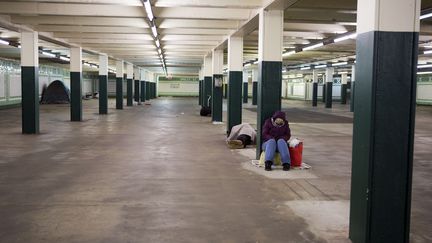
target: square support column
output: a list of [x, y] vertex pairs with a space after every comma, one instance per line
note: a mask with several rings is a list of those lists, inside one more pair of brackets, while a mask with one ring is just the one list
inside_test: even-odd
[[38, 39], [38, 32], [21, 32], [21, 82], [22, 104], [22, 134], [38, 134], [40, 129], [39, 114], [39, 66]]
[[140, 102], [145, 102], [146, 100], [146, 71], [141, 69], [140, 72]]
[[256, 156], [258, 160], [261, 153], [262, 137], [261, 138], [262, 128], [266, 119], [270, 118], [275, 112], [281, 110], [282, 73], [282, 62], [283, 40], [283, 25], [284, 15], [282, 10], [265, 10], [261, 9], [259, 15], [259, 39], [258, 43], [259, 63], [258, 97], [257, 122], [257, 143]]
[[243, 37], [231, 36], [228, 40], [228, 78], [227, 111], [227, 135], [231, 132], [232, 127], [242, 123], [242, 102], [241, 93], [242, 87], [243, 65]]
[[347, 79], [348, 77], [346, 73], [342, 73], [344, 74], [341, 74], [341, 104], [346, 104], [347, 102]]
[[146, 81], [146, 100], [150, 100], [151, 98], [151, 83], [148, 79], [148, 81]]
[[326, 76], [325, 94], [326, 97], [325, 102], [326, 103], [325, 106], [327, 108], [332, 108], [333, 94], [333, 82], [334, 68], [327, 68], [325, 78]]
[[212, 81], [213, 77], [212, 70], [212, 57], [213, 56], [209, 55], [204, 58], [204, 84], [203, 93], [204, 97], [203, 98], [203, 107], [210, 108], [211, 108], [212, 90]]
[[124, 62], [122, 61], [117, 61], [116, 66], [116, 109], [123, 109], [123, 100], [124, 98], [123, 93], [124, 71]]
[[128, 63], [127, 66], [127, 106], [133, 106], [133, 70], [133, 65], [130, 63]]
[[247, 71], [243, 71], [243, 96], [242, 94], [243, 98], [243, 103], [247, 104], [248, 102], [248, 84], [249, 76]]
[[315, 107], [317, 106], [318, 102], [318, 71], [314, 69], [313, 71], [312, 78], [313, 76], [312, 97], [312, 106]]
[[212, 122], [222, 122], [223, 118], [222, 116], [223, 108], [223, 50], [213, 50], [212, 59], [212, 71], [213, 75], [212, 88]]
[[108, 56], [104, 54], [99, 56], [99, 114], [108, 114]]
[[134, 101], [138, 103], [139, 103], [140, 99], [140, 74], [139, 69], [138, 67], [134, 67]]
[[253, 68], [252, 71], [252, 105], [257, 105], [258, 101], [258, 77], [259, 75], [258, 68]]
[[70, 49], [70, 82], [71, 100], [70, 111], [71, 121], [82, 121], [82, 47], [74, 47]]
[[420, 0], [366, 0], [358, 1], [357, 24], [357, 36], [355, 102], [355, 109], [353, 139], [350, 220], [349, 236], [353, 243], [368, 242], [389, 242], [396, 243], [409, 242], [410, 220], [414, 133], [416, 102], [416, 79], [418, 51]]
[[354, 108], [355, 98], [354, 93], [355, 95], [355, 73], [356, 67], [354, 64], [352, 67], [351, 79], [350, 94], [350, 112], [354, 112]]

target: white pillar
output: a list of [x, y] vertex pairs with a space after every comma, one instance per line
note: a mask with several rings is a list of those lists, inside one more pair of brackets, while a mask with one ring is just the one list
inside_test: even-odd
[[342, 75], [341, 73], [341, 84], [347, 84], [347, 73], [343, 73]]
[[223, 50], [213, 50], [212, 53], [212, 74], [215, 75], [222, 75], [223, 73]]
[[206, 57], [205, 55], [204, 62], [204, 77], [212, 77], [212, 55], [207, 55]]
[[228, 71], [242, 71], [243, 69], [243, 37], [240, 37], [232, 36], [228, 38]]
[[261, 63], [261, 61], [275, 61], [282, 62], [283, 40], [284, 16], [283, 10], [267, 10], [261, 9], [259, 16], [259, 24], [258, 59]]
[[325, 74], [326, 81], [327, 83], [329, 82], [333, 83], [334, 69], [335, 68], [327, 68]]
[[106, 54], [102, 54], [100, 55], [99, 56], [99, 75], [104, 76], [108, 76], [108, 56]]
[[21, 35], [21, 66], [24, 67], [38, 67], [39, 65], [38, 38], [38, 32], [32, 32], [22, 32]]
[[118, 78], [122, 78], [124, 77], [123, 73], [124, 75], [124, 61], [120, 60], [116, 62], [116, 77]]

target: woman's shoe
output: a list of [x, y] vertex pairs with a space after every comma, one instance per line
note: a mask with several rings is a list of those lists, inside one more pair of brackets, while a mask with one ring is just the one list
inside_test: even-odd
[[283, 164], [283, 171], [289, 171], [290, 169], [290, 164], [286, 163], [287, 164]]
[[273, 169], [271, 167], [273, 163], [272, 161], [265, 161], [265, 169], [266, 171], [270, 171]]

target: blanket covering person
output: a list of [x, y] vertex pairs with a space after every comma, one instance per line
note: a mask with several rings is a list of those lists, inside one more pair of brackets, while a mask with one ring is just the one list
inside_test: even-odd
[[265, 122], [262, 129], [262, 140], [263, 138], [262, 150], [265, 151], [265, 170], [270, 171], [272, 166], [276, 150], [280, 153], [283, 169], [286, 171], [290, 170], [290, 156], [287, 143], [291, 136], [291, 132], [289, 126], [285, 113], [281, 111], [276, 111], [271, 118], [268, 118]]
[[256, 137], [256, 133], [255, 129], [249, 124], [247, 123], [243, 123], [232, 127], [230, 134], [226, 140], [228, 146], [233, 149], [240, 148], [244, 148], [248, 145], [253, 144], [255, 144]]

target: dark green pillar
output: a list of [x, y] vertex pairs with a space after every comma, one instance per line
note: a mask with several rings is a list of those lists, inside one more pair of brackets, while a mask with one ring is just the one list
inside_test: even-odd
[[350, 112], [354, 112], [355, 94], [354, 96], [355, 92], [355, 82], [353, 81], [351, 81], [350, 94]]
[[139, 102], [140, 98], [140, 82], [139, 80], [135, 80], [134, 83], [134, 100], [135, 102]]
[[326, 101], [326, 83], [324, 79], [323, 79], [322, 94], [322, 102], [325, 103]]
[[127, 106], [133, 106], [133, 80], [130, 78], [128, 78], [127, 81]]
[[117, 77], [116, 80], [116, 109], [123, 109], [123, 78], [121, 77]]
[[262, 127], [266, 119], [270, 118], [275, 112], [281, 110], [281, 102], [282, 80], [282, 62], [270, 61], [263, 61], [259, 63], [258, 97], [257, 128], [257, 158], [259, 158], [261, 151], [262, 140], [261, 135], [262, 131]]
[[228, 95], [228, 84], [225, 83], [224, 86], [224, 99], [227, 99]]
[[243, 71], [230, 71], [228, 75], [228, 89], [227, 112], [227, 134], [229, 134], [233, 126], [237, 125], [242, 123], [242, 100], [241, 96], [242, 84], [242, 79]]
[[213, 75], [212, 86], [212, 108], [211, 106], [212, 112], [212, 121], [215, 122], [222, 122], [223, 101], [223, 87], [222, 89], [223, 81], [223, 75], [215, 74]]
[[198, 99], [199, 105], [202, 105], [202, 80], [199, 80], [199, 85], [198, 92], [199, 94]]
[[[352, 169], [350, 211], [350, 223], [349, 236], [353, 243], [367, 242], [376, 243], [386, 242], [397, 243], [409, 242], [410, 234], [412, 169], [413, 165], [413, 153], [416, 99], [416, 76], [417, 64], [418, 32], [394, 31], [400, 27], [396, 26], [392, 31], [372, 31], [361, 33], [357, 36], [355, 103], [355, 109], [353, 136]], [[389, 1], [387, 6], [379, 6], [385, 9], [398, 11], [386, 16], [393, 18], [411, 18], [412, 26], [416, 25], [417, 18], [413, 18], [416, 6], [412, 4], [397, 7], [392, 6], [393, 2]], [[363, 6], [364, 12], [357, 13], [370, 17], [370, 13], [375, 11], [368, 6]], [[413, 15], [405, 15], [410, 11]], [[405, 8], [412, 5], [412, 9]], [[386, 22], [393, 23], [393, 19]]]
[[333, 94], [332, 95], [333, 86], [333, 82], [327, 82], [325, 86], [326, 87], [325, 91], [326, 89], [326, 93], [325, 106], [327, 108], [332, 108]]
[[347, 84], [341, 84], [341, 104], [346, 104], [347, 102]]
[[22, 134], [35, 134], [39, 133], [39, 72], [38, 67], [33, 66], [29, 67], [21, 66], [21, 79], [22, 101]]
[[252, 82], [253, 86], [252, 102], [252, 105], [257, 105], [258, 103], [258, 82]]
[[243, 84], [243, 103], [248, 103], [248, 84], [249, 83], [245, 82]]
[[140, 100], [141, 102], [145, 102], [146, 100], [145, 96], [146, 94], [146, 83], [145, 81], [141, 81], [141, 87], [140, 85], [141, 90], [140, 95]]
[[150, 96], [151, 91], [150, 90], [150, 86], [151, 82], [147, 81], [146, 82], [146, 100], [150, 100], [151, 97]]
[[70, 72], [70, 83], [71, 91], [70, 89], [71, 102], [70, 107], [71, 107], [70, 111], [71, 121], [82, 121], [82, 73], [80, 72]]
[[99, 75], [99, 114], [107, 114], [108, 112], [108, 76], [106, 75]]
[[204, 93], [203, 102], [204, 100], [203, 106], [209, 108], [211, 108], [211, 104], [212, 86], [212, 77], [208, 76], [206, 77], [204, 77]]
[[312, 106], [315, 107], [317, 106], [318, 102], [318, 83], [316, 82], [313, 83], [312, 98]]

